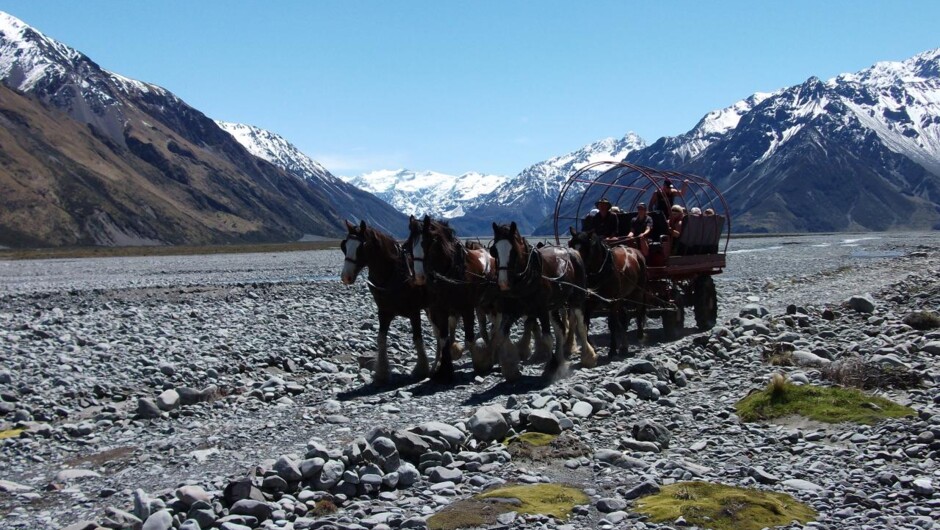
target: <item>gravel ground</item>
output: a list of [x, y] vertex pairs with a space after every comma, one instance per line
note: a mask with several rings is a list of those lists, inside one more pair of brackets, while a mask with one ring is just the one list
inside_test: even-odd
[[[908, 311], [937, 308], [939, 233], [773, 237], [731, 241], [726, 272], [716, 278], [723, 329], [664, 342], [655, 321], [634, 359], [613, 362], [546, 385], [537, 378], [540, 366], [527, 367], [522, 382], [507, 386], [497, 374], [474, 378], [467, 359], [459, 360], [457, 384], [445, 386], [397, 377], [389, 387], [374, 388], [359, 359], [374, 352], [377, 327], [374, 306], [363, 283], [347, 288], [337, 282], [342, 260], [339, 250], [291, 253], [0, 262], [0, 432], [20, 426], [30, 430], [22, 436], [0, 440], [0, 528], [57, 528], [92, 519], [122, 527], [120, 509], [142, 516], [165, 507], [179, 515], [178, 486], [191, 485], [207, 493], [211, 511], [222, 515], [221, 491], [237, 477], [255, 476], [268, 498], [294, 510], [258, 524], [266, 528], [316, 528], [326, 520], [308, 523], [302, 487], [277, 491], [275, 461], [342, 461], [350, 470], [357, 460], [342, 451], [377, 427], [397, 443], [394, 431], [437, 421], [456, 426], [460, 441], [438, 424], [425, 425], [422, 433], [445, 440], [445, 446], [428, 449], [448, 473], [427, 467], [412, 488], [385, 488], [380, 496], [356, 497], [355, 470], [331, 490], [342, 509], [328, 521], [337, 528], [421, 528], [420, 519], [454, 501], [501, 481], [533, 482], [564, 478], [588, 489], [595, 501], [577, 511], [570, 528], [655, 528], [629, 512], [633, 487], [695, 477], [790, 492], [820, 510], [819, 528], [933, 528], [940, 511], [938, 457], [938, 355], [926, 353], [938, 333], [911, 332], [897, 323]], [[763, 346], [786, 341], [817, 356], [889, 355], [927, 377], [925, 388], [887, 394], [916, 408], [919, 419], [887, 421], [874, 427], [824, 426], [798, 421], [769, 425], [740, 423], [731, 405], [778, 370], [760, 361]], [[496, 405], [514, 429], [532, 428], [531, 411], [548, 411], [588, 450], [583, 457], [548, 463], [513, 457], [479, 438], [468, 419], [486, 405]], [[397, 373], [408, 374], [413, 360], [410, 332], [404, 320], [395, 320], [388, 346]], [[643, 446], [630, 435], [632, 426], [646, 420], [672, 431], [668, 448]], [[874, 294], [875, 312], [863, 315], [839, 307], [848, 296]], [[547, 517], [520, 517], [502, 523], [505, 528], [565, 527]], [[807, 366], [787, 368], [796, 378], [819, 383], [819, 371]], [[799, 305], [808, 325], [797, 325], [783, 317], [789, 304]], [[738, 318], [747, 303], [762, 307], [756, 320]], [[821, 319], [826, 307], [838, 310], [834, 321]], [[598, 333], [606, 327], [599, 319], [592, 329]]]

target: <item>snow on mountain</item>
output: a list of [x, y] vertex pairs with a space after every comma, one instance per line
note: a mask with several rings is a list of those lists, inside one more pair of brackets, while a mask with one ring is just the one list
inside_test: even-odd
[[572, 174], [587, 165], [598, 161], [621, 160], [633, 152], [645, 148], [645, 141], [634, 133], [629, 131], [622, 139], [608, 138], [592, 143], [577, 150], [530, 166], [491, 192], [478, 198], [467, 206], [464, 215], [454, 219], [453, 224], [468, 234], [483, 234], [490, 230], [489, 223], [494, 220], [501, 221], [515, 220], [523, 232], [531, 232], [552, 212], [557, 195], [563, 185]]
[[419, 216], [429, 214], [436, 217], [450, 218], [462, 216], [466, 205], [489, 193], [507, 181], [509, 177], [498, 175], [490, 175], [472, 172], [457, 176], [431, 171], [417, 172], [405, 169], [397, 170], [380, 170], [353, 177], [341, 176], [340, 178], [355, 186], [378, 196], [405, 214]]
[[231, 135], [252, 154], [294, 174], [306, 180], [336, 179], [325, 167], [302, 152], [298, 148], [278, 134], [254, 126], [216, 120], [216, 124]]
[[857, 73], [841, 75], [827, 81], [825, 85], [835, 91], [864, 125], [876, 133], [891, 150], [908, 157], [936, 173], [940, 173], [940, 47], [917, 55], [905, 61], [880, 62]]

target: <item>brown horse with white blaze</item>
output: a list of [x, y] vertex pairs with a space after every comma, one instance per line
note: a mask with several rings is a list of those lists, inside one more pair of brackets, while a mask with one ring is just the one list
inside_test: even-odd
[[566, 355], [573, 350], [575, 335], [581, 344], [582, 366], [596, 367], [597, 356], [588, 340], [582, 312], [586, 294], [586, 277], [584, 264], [576, 251], [563, 247], [548, 246], [533, 249], [519, 232], [516, 223], [512, 222], [509, 226], [493, 223], [494, 241], [491, 250], [497, 261], [497, 281], [501, 296], [507, 303], [499, 309], [503, 314], [501, 325], [496, 329], [493, 342], [499, 350], [500, 363], [504, 377], [510, 380], [520, 377], [518, 356], [508, 339], [510, 329], [515, 320], [524, 315], [537, 318], [541, 325], [541, 345], [551, 341], [551, 330], [555, 333], [555, 344], [552, 357], [545, 367], [545, 376], [551, 376], [566, 364]]
[[487, 347], [480, 348], [475, 345], [474, 315], [476, 316], [484, 343], [488, 345], [491, 340], [487, 331], [487, 317], [495, 314], [495, 261], [487, 250], [477, 245], [471, 247], [462, 243], [447, 222], [435, 220], [426, 215], [421, 222], [412, 216], [409, 223], [409, 238], [406, 246], [410, 247], [413, 255], [415, 284], [428, 286], [428, 313], [438, 335], [438, 367], [435, 373], [436, 379], [449, 379], [453, 374], [452, 359], [460, 357], [461, 349], [455, 342], [457, 317], [463, 320], [465, 342], [473, 353], [474, 369], [479, 372], [487, 372], [492, 366], [492, 360], [486, 367]]
[[387, 350], [387, 337], [391, 322], [396, 315], [410, 319], [414, 344], [419, 358], [412, 374], [422, 379], [429, 374], [429, 366], [422, 335], [420, 313], [427, 305], [427, 293], [425, 287], [414, 284], [411, 274], [411, 267], [406, 254], [402, 248], [392, 237], [368, 227], [364, 220], [357, 226], [345, 221], [348, 232], [341, 244], [341, 249], [344, 254], [344, 265], [341, 275], [342, 284], [349, 285], [354, 283], [362, 269], [368, 268], [367, 283], [377, 306], [379, 321], [378, 350], [374, 378], [377, 383], [387, 382], [389, 375], [389, 364]]

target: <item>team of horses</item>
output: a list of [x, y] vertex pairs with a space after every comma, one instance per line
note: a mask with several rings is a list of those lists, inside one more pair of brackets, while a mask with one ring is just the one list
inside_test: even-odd
[[[363, 269], [368, 269], [366, 282], [378, 309], [379, 328], [374, 373], [375, 383], [387, 383], [390, 373], [386, 338], [394, 317], [409, 318], [417, 359], [412, 375], [421, 379], [430, 376], [439, 382], [453, 379], [455, 359], [469, 348], [474, 372], [485, 375], [498, 364], [503, 376], [510, 381], [520, 379], [522, 361], [545, 362], [543, 375], [552, 379], [565, 369], [568, 357], [579, 351], [581, 367], [596, 367], [599, 358], [589, 341], [587, 329], [594, 311], [606, 306], [610, 331], [610, 356], [615, 358], [626, 345], [626, 315], [636, 315], [638, 338], [643, 334], [646, 267], [644, 256], [636, 249], [623, 246], [609, 247], [596, 233], [572, 231], [568, 246], [532, 245], [520, 233], [516, 224], [493, 224], [493, 242], [489, 248], [478, 243], [461, 241], [446, 221], [410, 216], [408, 239], [403, 243], [361, 221], [358, 225], [346, 221], [347, 235], [340, 245], [345, 258], [340, 280], [347, 285], [354, 284]], [[433, 364], [428, 358], [423, 341], [421, 312], [426, 311], [436, 342]], [[513, 342], [510, 336], [513, 324], [521, 321], [524, 325], [521, 340]], [[457, 321], [462, 322], [465, 346], [456, 342]], [[534, 337], [535, 351], [530, 348]]]

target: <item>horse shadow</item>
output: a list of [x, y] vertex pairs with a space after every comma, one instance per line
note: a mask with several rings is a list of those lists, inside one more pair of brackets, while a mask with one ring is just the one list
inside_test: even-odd
[[511, 381], [502, 380], [493, 385], [481, 392], [473, 393], [462, 402], [462, 406], [479, 406], [490, 402], [497, 397], [527, 393], [531, 391], [540, 390], [551, 385], [553, 381], [541, 375], [528, 375], [524, 374], [519, 380]]

